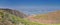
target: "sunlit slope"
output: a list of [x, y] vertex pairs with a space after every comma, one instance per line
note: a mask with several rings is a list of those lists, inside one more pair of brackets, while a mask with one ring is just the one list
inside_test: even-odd
[[60, 11], [53, 11], [55, 12], [50, 12], [46, 14], [37, 14], [37, 15], [33, 17], [34, 16], [27, 18], [30, 19], [30, 21], [37, 22], [44, 24], [60, 24]]
[[36, 15], [36, 18], [40, 18], [48, 20], [60, 20], [60, 11], [56, 11], [54, 12], [50, 12], [46, 14], [40, 14]]

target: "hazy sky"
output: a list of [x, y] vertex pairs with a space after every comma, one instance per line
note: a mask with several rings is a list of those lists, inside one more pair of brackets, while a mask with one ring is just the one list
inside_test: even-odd
[[60, 10], [60, 0], [0, 0], [0, 8], [9, 8], [13, 9], [20, 10], [26, 13], [26, 12], [29, 13], [38, 13], [36, 12], [41, 13], [39, 12], [44, 13], [42, 11], [46, 12], [44, 11], [48, 12], [49, 11]]

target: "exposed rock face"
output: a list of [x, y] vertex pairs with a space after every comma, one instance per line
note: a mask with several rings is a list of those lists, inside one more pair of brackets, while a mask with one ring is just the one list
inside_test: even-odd
[[18, 16], [22, 18], [28, 17], [27, 16], [27, 15], [23, 13], [16, 10], [8, 9], [3, 9], [1, 8], [0, 10], [3, 10], [7, 12], [8, 13]]

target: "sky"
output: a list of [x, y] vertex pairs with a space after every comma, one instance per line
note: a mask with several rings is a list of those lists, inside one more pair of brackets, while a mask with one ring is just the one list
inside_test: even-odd
[[8, 8], [18, 10], [28, 14], [34, 14], [45, 13], [57, 10], [60, 10], [60, 0], [0, 0], [0, 8]]

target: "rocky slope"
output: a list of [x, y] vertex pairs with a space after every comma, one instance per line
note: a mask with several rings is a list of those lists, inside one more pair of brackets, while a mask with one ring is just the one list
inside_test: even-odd
[[4, 9], [0, 8], [0, 25], [25, 25], [21, 23], [23, 19], [23, 18], [27, 17], [27, 15], [23, 13], [16, 10], [8, 9]]
[[[13, 15], [13, 13], [14, 11], [10, 9], [0, 9], [0, 25], [24, 25], [20, 22], [22, 21], [19, 21], [22, 15], [21, 16], [17, 16], [17, 13], [15, 16], [15, 12]], [[9, 12], [12, 11], [13, 11], [13, 12]]]
[[3, 11], [14, 15], [19, 17], [23, 18], [27, 17], [27, 15], [23, 13], [16, 10], [8, 9], [9, 8], [5, 9], [0, 8], [0, 10], [5, 10]]

